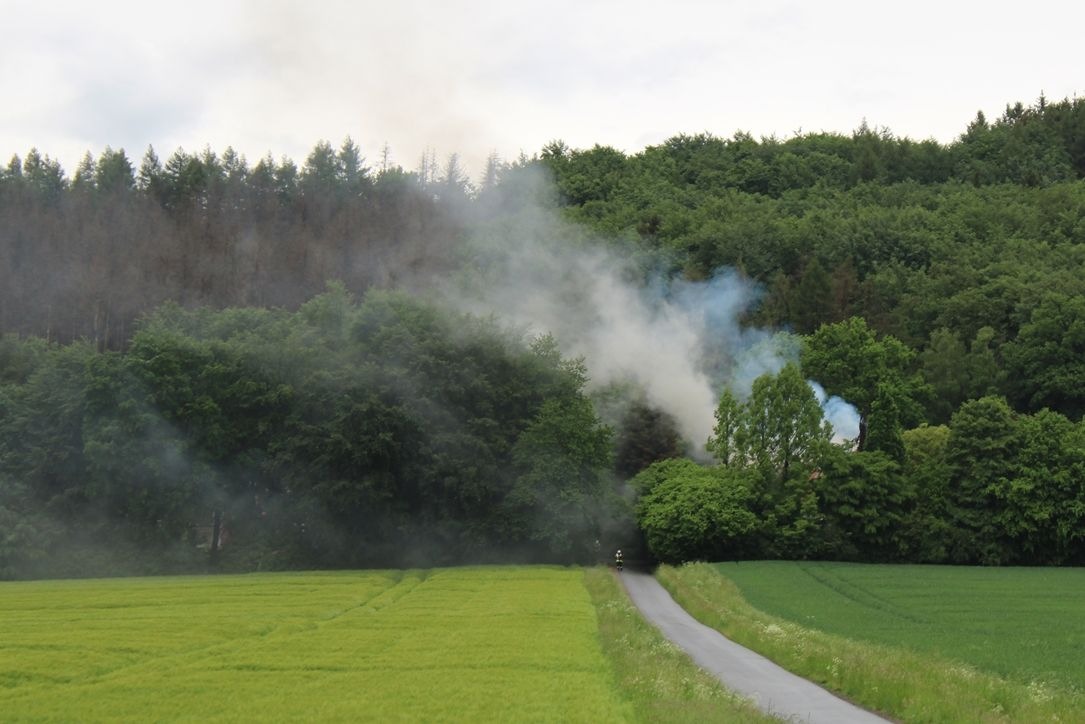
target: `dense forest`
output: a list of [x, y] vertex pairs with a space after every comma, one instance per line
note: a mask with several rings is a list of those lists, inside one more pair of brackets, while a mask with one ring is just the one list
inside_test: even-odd
[[[355, 143], [319, 143], [302, 165], [269, 156], [252, 165], [233, 151], [174, 152], [164, 162], [149, 148], [138, 163], [120, 149], [86, 157], [71, 176], [38, 149], [11, 159], [0, 176], [0, 577], [151, 571], [419, 564], [496, 560], [589, 561], [616, 544], [665, 560], [783, 557], [974, 563], [1085, 563], [1085, 100], [1014, 104], [992, 122], [979, 114], [954, 143], [916, 142], [864, 124], [852, 134], [801, 134], [789, 139], [681, 135], [632, 155], [604, 146], [575, 150], [558, 141], [511, 164], [492, 158], [476, 184], [452, 155], [440, 169], [429, 156], [412, 172], [386, 162], [369, 168]], [[583, 361], [567, 356], [560, 338], [531, 333], [484, 312], [456, 309], [431, 291], [451, 279], [479, 285], [487, 274], [478, 239], [499, 244], [512, 219], [541, 210], [573, 225], [576, 245], [601, 244], [636, 262], [644, 286], [675, 278], [695, 283], [731, 268], [762, 291], [740, 323], [792, 336], [795, 357], [743, 390], [720, 381], [715, 433], [706, 441], [682, 439], [673, 417], [634, 390], [594, 389]], [[858, 439], [835, 442], [807, 379], [854, 405], [860, 420]]]

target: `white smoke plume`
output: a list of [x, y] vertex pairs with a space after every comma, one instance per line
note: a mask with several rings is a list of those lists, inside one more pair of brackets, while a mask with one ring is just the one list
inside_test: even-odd
[[860, 417], [856, 408], [839, 396], [829, 396], [821, 385], [814, 381], [808, 379], [808, 383], [814, 391], [816, 397], [824, 412], [825, 419], [830, 423], [834, 431], [833, 440], [838, 443], [857, 440], [860, 430]]
[[723, 270], [707, 281], [670, 280], [667, 275], [653, 272], [647, 262], [616, 251], [614, 246], [583, 238], [581, 232], [537, 210], [513, 224], [506, 223], [473, 245], [474, 267], [481, 274], [462, 286], [452, 298], [475, 313], [494, 314], [526, 329], [529, 334], [553, 334], [566, 356], [583, 357], [593, 387], [631, 383], [650, 403], [674, 416], [694, 455], [702, 455], [715, 423], [714, 414], [722, 388], [730, 387], [739, 398], [747, 397], [757, 376], [778, 372], [787, 362], [798, 360], [796, 338], [740, 325], [741, 319], [759, 299], [760, 291], [755, 283], [731, 270]]

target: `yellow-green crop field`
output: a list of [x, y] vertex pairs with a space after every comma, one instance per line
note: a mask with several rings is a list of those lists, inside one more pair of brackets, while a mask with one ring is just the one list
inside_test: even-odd
[[428, 574], [407, 572], [352, 572], [0, 583], [0, 720], [140, 721], [214, 719], [241, 720], [571, 720], [601, 722], [633, 719], [633, 712], [614, 684], [612, 670], [599, 645], [595, 612], [580, 569], [532, 568], [443, 569]]
[[639, 617], [608, 570], [546, 567], [480, 567], [421, 571], [326, 572], [0, 583], [0, 722], [45, 721], [470, 721], [574, 721], [764, 722], [768, 719], [722, 688]]

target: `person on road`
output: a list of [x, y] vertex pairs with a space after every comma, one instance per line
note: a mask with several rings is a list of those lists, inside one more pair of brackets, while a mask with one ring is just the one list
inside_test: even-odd
[[615, 565], [617, 570], [622, 572], [623, 568], [623, 561], [622, 550], [618, 549], [615, 555]]

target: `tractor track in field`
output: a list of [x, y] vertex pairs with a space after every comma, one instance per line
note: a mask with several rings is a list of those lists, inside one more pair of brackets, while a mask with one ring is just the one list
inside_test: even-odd
[[650, 574], [627, 570], [619, 574], [630, 598], [645, 618], [659, 629], [667, 639], [688, 653], [698, 665], [715, 676], [729, 689], [752, 700], [762, 711], [787, 721], [815, 724], [871, 724], [889, 721], [844, 700], [811, 682], [786, 670], [764, 657], [728, 639], [717, 631], [699, 622], [678, 605], [658, 581]]

